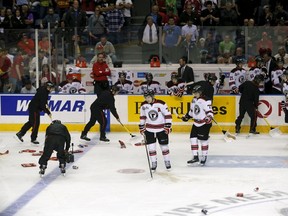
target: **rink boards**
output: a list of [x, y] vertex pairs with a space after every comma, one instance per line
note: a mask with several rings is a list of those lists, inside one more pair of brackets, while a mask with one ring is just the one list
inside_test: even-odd
[[[89, 121], [90, 115], [90, 106], [97, 96], [91, 94], [79, 95], [69, 95], [51, 94], [49, 100], [48, 104], [52, 113], [52, 118], [60, 120], [68, 126], [70, 130], [77, 131], [82, 130], [84, 125]], [[28, 119], [28, 105], [33, 95], [19, 94], [11, 95], [3, 93], [0, 97], [0, 131], [17, 131]], [[271, 129], [262, 118], [264, 115], [272, 127], [279, 126], [282, 132], [286, 132], [286, 125], [284, 121], [284, 114], [280, 107], [280, 103], [284, 96], [261, 96], [260, 99], [258, 109], [261, 115], [258, 115], [257, 128], [260, 132], [267, 132]], [[234, 132], [235, 120], [238, 115], [239, 103], [240, 96], [228, 96], [218, 95], [214, 96], [213, 108], [215, 119], [222, 128], [222, 129]], [[117, 111], [123, 124], [125, 124], [130, 131], [138, 131], [139, 117], [141, 103], [144, 98], [140, 95], [117, 95], [115, 98]], [[182, 122], [177, 116], [185, 115], [188, 111], [191, 103], [192, 96], [184, 96], [180, 98], [172, 96], [162, 95], [157, 95], [156, 98], [166, 102], [172, 114], [173, 120], [173, 132], [190, 132], [192, 121], [188, 122]], [[111, 131], [124, 131], [123, 127], [118, 123], [111, 113], [106, 112]], [[50, 118], [42, 112], [40, 131], [46, 130], [47, 125], [51, 122]], [[250, 122], [248, 115], [244, 119], [242, 125], [242, 132], [248, 131]], [[215, 123], [212, 128], [212, 132], [221, 132]], [[96, 128], [99, 126], [96, 123]]]

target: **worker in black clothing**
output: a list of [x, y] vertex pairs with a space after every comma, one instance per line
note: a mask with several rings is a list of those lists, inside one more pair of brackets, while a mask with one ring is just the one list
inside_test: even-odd
[[205, 76], [204, 75], [205, 80], [202, 80], [192, 84], [190, 87], [192, 87], [192, 89], [196, 86], [198, 85], [202, 87], [203, 90], [202, 95], [204, 95], [206, 100], [211, 100], [211, 105], [213, 101], [214, 91], [214, 86], [217, 80], [217, 77], [213, 74], [210, 73]]
[[256, 131], [257, 121], [257, 111], [259, 99], [260, 92], [259, 90], [259, 86], [260, 84], [264, 84], [264, 76], [260, 74], [257, 74], [253, 80], [254, 81], [246, 81], [239, 86], [239, 91], [241, 95], [239, 103], [239, 115], [236, 120], [235, 122], [236, 126], [235, 127], [235, 131], [236, 133], [240, 133], [241, 126], [240, 128], [240, 126], [246, 112], [247, 112], [251, 120], [250, 123], [250, 128], [249, 133], [258, 134], [260, 133]]
[[62, 124], [60, 120], [55, 120], [47, 127], [46, 131], [45, 142], [43, 153], [39, 160], [40, 170], [39, 174], [44, 176], [45, 170], [47, 167], [47, 162], [50, 158], [54, 150], [57, 152], [57, 156], [59, 163], [59, 168], [61, 169], [61, 173], [64, 174], [65, 172], [66, 161], [65, 154], [69, 152], [68, 151], [70, 147], [71, 137], [69, 132], [66, 126]]
[[29, 120], [23, 125], [21, 129], [16, 135], [21, 142], [23, 142], [23, 137], [32, 126], [31, 141], [34, 144], [39, 144], [39, 142], [35, 139], [37, 139], [38, 131], [40, 123], [40, 112], [43, 111], [48, 114], [51, 119], [51, 113], [47, 105], [49, 93], [54, 89], [54, 84], [49, 81], [45, 83], [45, 85], [38, 88], [36, 93], [29, 104], [28, 108], [29, 114]]
[[114, 95], [115, 95], [120, 91], [119, 87], [115, 85], [111, 87], [111, 90], [104, 90], [98, 98], [91, 104], [90, 108], [91, 114], [89, 122], [86, 125], [84, 129], [81, 134], [80, 138], [87, 141], [90, 141], [91, 139], [87, 137], [87, 134], [90, 129], [95, 125], [96, 121], [98, 121], [100, 125], [100, 141], [109, 142], [110, 140], [106, 138], [106, 133], [105, 131], [107, 123], [107, 119], [103, 110], [107, 109], [111, 110], [110, 111], [117, 120], [119, 123], [120, 121], [119, 116], [116, 110], [115, 105], [115, 100]]

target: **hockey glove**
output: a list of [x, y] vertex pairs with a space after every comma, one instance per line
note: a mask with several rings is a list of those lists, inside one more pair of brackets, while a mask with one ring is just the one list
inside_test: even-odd
[[176, 94], [177, 97], [182, 97], [183, 93], [184, 93], [184, 89], [183, 88], [179, 88]]
[[165, 133], [168, 134], [172, 132], [171, 123], [165, 123], [164, 126]]
[[145, 135], [144, 134], [146, 130], [146, 129], [145, 125], [139, 125], [139, 131], [141, 135]]
[[212, 122], [212, 117], [210, 116], [206, 116], [204, 119], [206, 124], [211, 124]]
[[238, 94], [239, 92], [239, 90], [235, 85], [232, 89], [233, 93]]
[[181, 118], [182, 121], [187, 122], [191, 117], [187, 114]]

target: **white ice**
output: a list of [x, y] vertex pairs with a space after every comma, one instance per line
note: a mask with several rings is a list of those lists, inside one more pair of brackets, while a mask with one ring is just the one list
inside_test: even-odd
[[[40, 147], [30, 145], [30, 133], [26, 134], [24, 143], [20, 143], [13, 137], [15, 133], [0, 133], [0, 152], [2, 153], [9, 149], [9, 154], [0, 156], [0, 216], [7, 216], [13, 215], [24, 216], [118, 216], [176, 216], [205, 215], [200, 211], [204, 208], [208, 211], [207, 215], [224, 216], [255, 216], [262, 215], [267, 216], [288, 215], [288, 135], [282, 135], [274, 139], [267, 134], [251, 136], [248, 140], [245, 135], [239, 135], [236, 141], [230, 142], [225, 142], [222, 134], [211, 134], [209, 149], [209, 155], [206, 166], [187, 166], [186, 161], [192, 158], [188, 133], [172, 133], [170, 137], [170, 148], [172, 168], [170, 172], [166, 171], [160, 150], [158, 147], [158, 167], [151, 180], [144, 146], [136, 147], [129, 144], [130, 138], [129, 133], [109, 133], [110, 144], [99, 143], [96, 133], [91, 131], [88, 135], [92, 138], [92, 142], [84, 142], [79, 140], [80, 133], [72, 132], [71, 136], [76, 149], [80, 149], [85, 152], [75, 154], [75, 163], [67, 165], [67, 172], [65, 177], [61, 176], [57, 161], [49, 161], [45, 176], [40, 178], [38, 173], [38, 156], [33, 156], [29, 153], [18, 153], [24, 149], [34, 149], [38, 151], [43, 149], [44, 133], [39, 134]], [[36, 163], [37, 167], [23, 168], [21, 163]], [[123, 140], [128, 148], [121, 149], [118, 140]], [[134, 171], [143, 171], [138, 173], [123, 173], [126, 169]], [[78, 144], [89, 144], [84, 148], [79, 148]], [[244, 197], [237, 197], [236, 193], [243, 193]], [[78, 169], [72, 169], [72, 165], [78, 166]], [[257, 164], [263, 167], [257, 169]], [[258, 187], [258, 191], [253, 190]]]

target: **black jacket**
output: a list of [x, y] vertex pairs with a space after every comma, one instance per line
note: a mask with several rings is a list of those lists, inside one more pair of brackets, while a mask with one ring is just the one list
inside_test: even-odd
[[66, 144], [66, 148], [64, 148], [68, 151], [70, 147], [71, 137], [69, 132], [66, 126], [60, 123], [52, 123], [47, 127], [46, 132], [46, 137], [53, 135], [56, 135], [64, 137]]
[[193, 90], [194, 86], [199, 85], [201, 86], [203, 90], [202, 94], [204, 95], [206, 100], [210, 100], [213, 101], [214, 92], [214, 88], [213, 87], [210, 83], [211, 82], [205, 81], [207, 80], [203, 80], [192, 84], [191, 87]]
[[48, 100], [48, 98], [50, 91], [47, 90], [47, 87], [43, 86], [42, 86], [38, 88], [36, 93], [32, 99], [29, 105], [29, 110], [39, 111], [39, 112], [43, 111], [49, 115], [51, 113], [47, 107], [46, 107]]
[[252, 81], [246, 81], [240, 85], [239, 88], [239, 92], [241, 93], [241, 97], [239, 103], [246, 105], [244, 104], [254, 105], [256, 109], [257, 108], [259, 100], [260, 90], [259, 92], [259, 87]]
[[115, 104], [115, 100], [114, 96], [110, 90], [104, 90], [100, 95], [91, 105], [91, 110], [100, 110], [109, 109], [110, 111], [117, 120], [119, 117], [119, 116], [116, 110]]
[[[183, 67], [179, 67], [178, 70], [178, 77], [180, 77], [183, 81], [187, 83], [193, 81], [194, 81], [194, 74], [193, 70], [190, 66], [186, 65], [182, 76], [181, 72], [181, 68]], [[191, 85], [188, 85], [187, 88], [188, 92], [192, 90], [192, 89]]]

